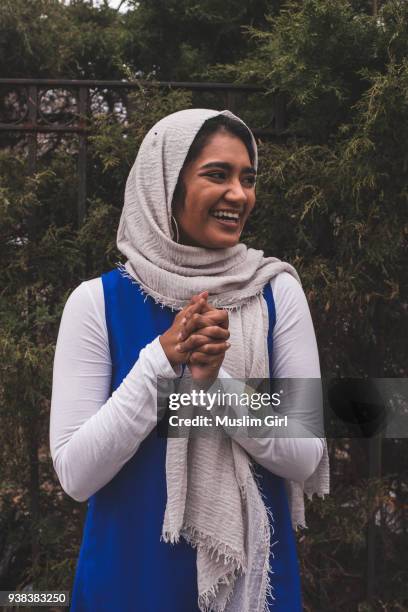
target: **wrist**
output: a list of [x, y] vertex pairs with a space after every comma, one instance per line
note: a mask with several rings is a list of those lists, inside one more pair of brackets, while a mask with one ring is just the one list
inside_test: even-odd
[[174, 353], [171, 348], [171, 345], [166, 335], [166, 333], [165, 333], [161, 335], [160, 334], [159, 339], [160, 343], [167, 358], [170, 364], [173, 368], [176, 368], [179, 364], [175, 359]]

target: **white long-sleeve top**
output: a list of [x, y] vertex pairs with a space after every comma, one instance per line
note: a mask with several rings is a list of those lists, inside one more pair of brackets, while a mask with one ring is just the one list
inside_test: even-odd
[[[84, 501], [110, 481], [137, 451], [141, 443], [157, 424], [156, 395], [156, 377], [175, 379], [180, 375], [172, 368], [162, 347], [158, 336], [141, 351], [139, 357], [118, 388], [110, 395], [112, 367], [105, 315], [104, 293], [101, 277], [82, 283], [72, 292], [65, 305], [59, 331], [54, 362], [50, 430], [50, 445], [54, 466], [63, 489], [77, 501]], [[273, 378], [320, 378], [319, 360], [313, 325], [304, 292], [298, 282], [289, 273], [281, 273], [271, 281], [276, 311], [276, 322], [273, 335]], [[279, 438], [242, 438], [236, 439], [255, 460], [276, 475], [303, 483], [315, 470], [323, 454], [323, 443], [318, 437]], [[218, 378], [229, 377], [228, 373], [221, 368]]]

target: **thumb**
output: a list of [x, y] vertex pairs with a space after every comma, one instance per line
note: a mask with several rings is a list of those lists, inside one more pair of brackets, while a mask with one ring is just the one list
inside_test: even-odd
[[193, 295], [190, 301], [191, 304], [195, 304], [200, 300], [204, 300], [204, 302], [201, 308], [202, 313], [210, 311], [212, 309], [208, 303], [207, 300], [209, 295], [209, 291], [204, 291], [199, 294]]
[[197, 303], [200, 299], [204, 299], [207, 300], [209, 295], [209, 292], [207, 291], [203, 291], [202, 293], [196, 294], [192, 296], [191, 301], [193, 303]]
[[204, 305], [203, 306], [201, 310], [202, 313], [205, 313], [218, 310], [214, 306], [208, 303], [209, 292], [207, 291], [202, 292], [202, 293], [195, 295], [192, 296], [191, 301], [192, 304], [196, 303], [201, 299], [205, 299]]

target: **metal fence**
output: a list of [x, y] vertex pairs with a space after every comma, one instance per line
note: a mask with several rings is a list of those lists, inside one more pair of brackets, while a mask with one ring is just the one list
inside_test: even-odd
[[[39, 134], [76, 134], [79, 140], [78, 155], [78, 196], [77, 200], [79, 225], [83, 221], [86, 211], [87, 177], [87, 136], [89, 132], [89, 120], [94, 112], [103, 110], [117, 114], [119, 120], [124, 120], [128, 113], [128, 93], [143, 86], [144, 82], [85, 80], [43, 79], [26, 79], [0, 79], [0, 133], [13, 132], [27, 138], [28, 174], [34, 174], [36, 167]], [[179, 89], [188, 90], [196, 94], [213, 93], [223, 106], [235, 112], [239, 95], [265, 92], [264, 88], [251, 85], [238, 85], [223, 83], [208, 83], [159, 81], [161, 82], [145, 82], [150, 87], [157, 87], [163, 89]], [[254, 136], [269, 138], [282, 132], [284, 125], [284, 105], [280, 96], [273, 96], [267, 127], [253, 127]]]

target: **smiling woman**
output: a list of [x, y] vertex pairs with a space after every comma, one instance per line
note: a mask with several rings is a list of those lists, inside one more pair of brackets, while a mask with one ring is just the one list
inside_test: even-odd
[[[296, 272], [291, 265], [242, 244], [239, 237], [255, 203], [256, 141], [245, 123], [228, 111], [189, 109], [164, 117], [146, 134], [129, 175], [117, 240], [118, 247], [127, 260], [125, 265], [81, 284], [69, 297], [62, 318], [55, 355], [50, 435], [52, 459], [63, 488], [76, 500], [89, 503], [72, 598], [73, 612], [265, 612], [302, 611], [299, 570], [293, 529], [305, 525], [303, 494], [328, 494], [328, 454], [324, 434], [316, 427], [303, 428], [302, 438], [236, 438], [217, 429], [212, 436], [164, 439], [157, 434], [157, 377], [187, 385], [212, 384], [215, 378], [320, 378], [318, 353], [310, 313]], [[307, 410], [303, 397], [295, 393], [293, 410], [298, 416]]]
[[180, 239], [183, 244], [194, 246], [204, 246], [208, 248], [226, 248], [237, 244], [247, 219], [255, 204], [255, 189], [256, 171], [253, 166], [255, 153], [248, 131], [240, 124], [225, 116], [219, 116], [207, 121], [189, 152], [178, 181], [173, 200], [174, 221], [178, 226]]

